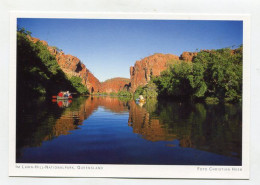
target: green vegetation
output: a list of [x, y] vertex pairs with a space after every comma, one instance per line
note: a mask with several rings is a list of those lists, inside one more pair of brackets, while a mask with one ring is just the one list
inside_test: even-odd
[[134, 94], [134, 98], [136, 99], [140, 96], [138, 95], [142, 95], [145, 99], [152, 99], [157, 98], [158, 94], [158, 89], [155, 83], [152, 82], [154, 81], [149, 81], [147, 85], [143, 86], [139, 86], [136, 90]]
[[[160, 76], [154, 77], [144, 86], [138, 87], [133, 94], [126, 90], [120, 91], [117, 93], [113, 92], [109, 93], [97, 93], [97, 95], [106, 95], [131, 98], [137, 99], [139, 95], [143, 95], [145, 99], [155, 99], [158, 97], [170, 97], [197, 100], [204, 100], [209, 103], [228, 102], [241, 102], [242, 96], [242, 68], [243, 48], [242, 46], [234, 50], [228, 48], [208, 51], [199, 51], [193, 62], [178, 61], [174, 60], [168, 62], [168, 69], [162, 72]], [[68, 78], [60, 68], [54, 56], [49, 51], [47, 47], [40, 42], [33, 43], [28, 39], [32, 32], [26, 31], [23, 27], [17, 31], [17, 89], [20, 96], [24, 97], [28, 97], [40, 95], [55, 95], [61, 90], [67, 90], [83, 94], [89, 93], [86, 87], [83, 85], [80, 77], [74, 77]], [[129, 79], [119, 78], [115, 79], [120, 79], [129, 82]], [[60, 51], [58, 47], [53, 47]]]
[[69, 79], [72, 84], [80, 94], [88, 94], [88, 89], [87, 91], [86, 85], [85, 87], [82, 83], [82, 79], [79, 77], [73, 76]]
[[206, 99], [205, 97], [205, 102], [209, 104], [218, 104], [219, 103], [219, 99], [215, 97], [207, 97]]
[[117, 93], [116, 92], [113, 92], [109, 93], [109, 96], [117, 96]]
[[130, 99], [132, 97], [132, 93], [129, 92], [129, 91], [123, 90], [125, 91], [119, 91], [117, 94], [117, 96], [129, 97]]
[[[228, 48], [216, 50], [207, 51], [203, 51], [199, 52], [195, 58], [193, 63], [189, 63], [183, 61], [172, 63], [166, 71], [162, 72], [161, 76], [156, 77], [152, 79], [152, 83], [156, 84], [158, 88], [158, 94], [163, 97], [168, 96], [179, 98], [202, 99], [208, 98], [205, 100], [212, 102], [236, 102], [241, 101], [242, 97], [242, 54], [243, 48], [242, 46], [235, 50], [232, 50]], [[137, 93], [144, 93], [144, 86], [142, 89], [138, 88]]]
[[55, 95], [61, 90], [68, 90], [72, 92], [81, 93], [85, 93], [87, 92], [77, 77], [69, 79], [60, 68], [54, 56], [50, 54], [48, 48], [40, 42], [33, 43], [28, 38], [31, 33], [32, 32], [26, 31], [23, 27], [17, 31], [17, 92], [21, 98], [29, 98], [37, 96], [48, 96]]
[[98, 92], [96, 93], [91, 93], [99, 96], [107, 96], [109, 94], [105, 92]]
[[94, 94], [94, 95], [103, 96], [111, 96], [122, 97], [126, 97], [131, 98], [132, 97], [132, 93], [128, 92], [130, 91], [124, 90], [122, 91], [118, 91], [117, 93], [115, 92], [108, 93], [106, 92], [99, 92]]
[[57, 50], [59, 52], [61, 52], [63, 50], [55, 46], [52, 47]]
[[18, 31], [23, 34], [31, 36], [32, 32], [31, 32], [27, 30], [24, 29], [26, 28], [18, 28]]
[[[59, 127], [60, 132], [55, 131], [55, 126], [59, 121], [57, 120], [64, 119], [61, 115], [72, 115], [73, 112], [77, 112], [81, 109], [85, 102], [86, 102], [87, 98], [82, 96], [74, 99], [69, 107], [65, 109], [62, 109], [57, 106], [53, 106], [53, 103], [50, 101], [46, 101], [45, 97], [42, 96], [37, 98], [33, 98], [28, 101], [18, 104], [18, 108], [17, 115], [17, 122], [16, 127], [18, 131], [16, 139], [17, 147], [17, 156], [20, 156], [23, 148], [28, 146], [32, 147], [41, 146], [43, 141], [50, 140], [56, 137], [62, 133], [69, 131], [67, 127]], [[73, 118], [73, 124], [76, 128], [78, 124], [80, 124], [79, 119], [71, 117], [71, 122]], [[65, 118], [67, 120], [69, 119]]]
[[203, 69], [201, 65], [193, 63], [189, 63], [182, 61], [182, 62], [171, 65], [166, 71], [162, 72], [162, 75], [153, 79], [154, 83], [158, 86], [160, 96], [166, 96], [181, 97], [185, 98], [190, 97], [194, 97], [198, 98], [203, 97], [206, 91], [206, 85], [204, 81], [203, 80]]
[[[185, 147], [189, 147], [194, 146], [198, 149], [214, 152], [215, 153], [224, 154], [228, 156], [235, 156], [231, 151], [236, 152], [235, 157], [241, 157], [241, 144], [242, 132], [241, 125], [242, 123], [241, 104], [237, 103], [231, 104], [209, 104], [179, 101], [175, 101], [162, 99], [160, 103], [148, 101], [144, 106], [149, 113], [149, 123], [153, 120], [159, 120], [161, 127], [167, 129], [168, 134], [176, 137], [180, 142], [180, 146]], [[147, 119], [143, 119], [143, 126], [147, 121]], [[232, 149], [229, 147], [232, 145]]]

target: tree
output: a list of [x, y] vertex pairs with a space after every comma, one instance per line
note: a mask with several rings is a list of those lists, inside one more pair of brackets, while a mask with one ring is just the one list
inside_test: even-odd
[[148, 99], [157, 98], [158, 94], [158, 89], [156, 84], [151, 80], [152, 81], [149, 81], [147, 85], [143, 86], [139, 86], [136, 90], [134, 94], [134, 98], [136, 99], [140, 96], [138, 95], [142, 95], [144, 98]]
[[223, 102], [231, 102], [240, 101], [242, 97], [242, 54], [243, 48], [242, 46], [234, 50], [227, 48], [217, 50], [205, 51], [200, 51], [194, 59], [193, 63], [188, 63], [184, 61], [175, 62], [170, 64], [168, 69], [162, 72], [160, 76], [153, 78], [153, 82], [157, 85], [158, 89], [159, 96], [169, 96], [181, 98], [185, 98], [189, 97], [193, 99], [202, 99], [207, 97]]
[[217, 97], [221, 101], [237, 101], [241, 100], [242, 92], [242, 46], [236, 50], [232, 50], [228, 48], [216, 50], [213, 50], [209, 52], [202, 51], [195, 57], [194, 62], [195, 65], [202, 65], [205, 70], [204, 73], [204, 80], [208, 88], [207, 92], [207, 96], [212, 97]]
[[29, 31], [24, 28], [25, 27], [20, 28], [18, 27], [17, 31], [23, 34], [31, 36], [32, 32]]
[[80, 77], [72, 76], [70, 79], [70, 80], [72, 84], [80, 94], [87, 94], [89, 93], [86, 87], [86, 85], [85, 87], [82, 83], [82, 79]]

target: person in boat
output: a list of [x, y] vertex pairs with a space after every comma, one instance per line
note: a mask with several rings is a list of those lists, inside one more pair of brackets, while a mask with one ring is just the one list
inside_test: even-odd
[[139, 95], [139, 101], [144, 101], [145, 100], [143, 96], [141, 95]]
[[66, 92], [64, 92], [64, 97], [68, 97], [68, 91]]
[[69, 97], [71, 95], [69, 91], [68, 91], [64, 93], [64, 97]]

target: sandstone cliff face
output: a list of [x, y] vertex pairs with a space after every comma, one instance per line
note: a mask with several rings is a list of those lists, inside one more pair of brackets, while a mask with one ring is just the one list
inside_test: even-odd
[[173, 60], [179, 60], [179, 57], [175, 55], [169, 54], [155, 54], [138, 61], [136, 61], [135, 65], [130, 67], [130, 76], [131, 86], [130, 90], [133, 92], [135, 91], [138, 86], [142, 86], [147, 84], [150, 80], [151, 78], [151, 76], [159, 76], [162, 71], [166, 70], [168, 65], [168, 61]]
[[183, 52], [180, 57], [180, 59], [188, 62], [192, 62], [195, 56], [197, 56], [197, 52]]
[[94, 93], [99, 92], [101, 87], [101, 83], [99, 81], [86, 67], [78, 58], [71, 55], [66, 55], [62, 52], [58, 52], [60, 53], [56, 54], [56, 59], [61, 68], [69, 77], [74, 76], [80, 77], [82, 80], [83, 85], [84, 85], [88, 88], [89, 92]]
[[130, 79], [126, 78], [121, 78], [117, 77], [119, 78], [114, 78], [101, 83], [101, 91], [104, 92], [109, 93], [114, 92], [116, 93], [120, 91], [127, 90], [128, 90], [129, 85], [130, 81]]
[[55, 56], [57, 62], [62, 70], [66, 75], [70, 77], [74, 76], [79, 77], [82, 79], [82, 84], [86, 86], [88, 88], [89, 92], [93, 93], [100, 92], [101, 88], [101, 84], [99, 81], [86, 67], [77, 57], [71, 55], [67, 55], [63, 53], [65, 52], [60, 51], [55, 47], [49, 46], [48, 43], [37, 38], [32, 37], [28, 35], [28, 39], [34, 43], [38, 42], [38, 41], [45, 45], [52, 55]]
[[127, 90], [134, 92], [138, 86], [144, 86], [150, 81], [152, 76], [159, 76], [161, 72], [167, 69], [169, 61], [178, 60], [183, 60], [187, 62], [192, 62], [194, 58], [198, 54], [195, 52], [183, 52], [180, 57], [175, 55], [169, 54], [162, 54], [158, 53], [147, 57], [139, 61], [136, 61], [135, 65], [130, 67], [130, 80], [125, 78], [114, 78], [101, 83], [99, 81], [86, 67], [77, 57], [71, 55], [67, 55], [63, 52], [59, 50], [55, 47], [49, 46], [47, 42], [30, 36], [27, 36], [33, 43], [40, 42], [47, 47], [50, 52], [56, 59], [58, 64], [65, 74], [69, 77], [76, 76], [82, 78], [82, 84], [86, 86], [90, 93], [104, 92], [109, 93], [113, 92], [117, 93], [118, 91]]

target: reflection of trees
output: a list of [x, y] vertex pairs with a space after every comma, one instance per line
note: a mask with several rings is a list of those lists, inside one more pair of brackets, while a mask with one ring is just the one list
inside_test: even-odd
[[142, 107], [138, 105], [133, 101], [122, 101], [117, 98], [107, 97], [80, 97], [73, 100], [72, 104], [68, 108], [60, 109], [57, 105], [43, 99], [39, 99], [24, 103], [22, 108], [19, 108], [17, 114], [17, 156], [19, 157], [22, 148], [40, 146], [43, 141], [50, 140], [61, 135], [65, 135], [70, 133], [70, 131], [74, 130], [96, 110], [100, 107], [119, 114], [123, 112], [129, 112], [129, 117], [128, 124], [133, 128], [133, 132], [141, 135], [144, 139], [152, 141], [171, 141], [178, 138], [180, 147], [190, 147], [198, 149], [231, 156], [237, 154], [237, 157], [241, 157], [242, 113], [241, 106], [235, 105], [210, 105], [198, 103], [196, 104], [181, 102], [162, 101], [157, 102], [156, 100], [147, 101]]
[[[178, 139], [181, 147], [191, 147], [212, 152], [231, 156], [234, 155], [241, 157], [241, 139], [242, 127], [241, 129], [242, 117], [241, 106], [237, 105], [210, 105], [198, 103], [197, 104], [185, 102], [178, 102], [160, 101], [160, 103], [152, 102], [147, 102], [143, 107], [137, 106], [134, 102], [130, 103], [129, 123], [133, 128], [133, 132], [141, 134], [146, 140], [157, 141], [162, 140], [166, 141], [176, 139]], [[149, 111], [144, 108], [147, 107]]]
[[31, 147], [40, 146], [43, 141], [49, 140], [60, 135], [64, 135], [68, 134], [70, 130], [74, 130], [84, 119], [78, 115], [81, 115], [80, 110], [83, 108], [79, 106], [87, 98], [80, 98], [74, 100], [71, 107], [64, 109], [60, 109], [56, 104], [49, 101], [44, 98], [40, 98], [18, 104], [19, 105], [17, 115], [17, 132], [16, 136], [17, 150], [18, 157], [22, 148], [27, 147]]
[[[176, 135], [174, 134], [169, 133], [167, 129], [163, 128], [158, 118], [154, 118], [151, 113], [150, 113], [143, 107], [138, 106], [134, 101], [130, 101], [129, 104], [129, 108], [130, 108], [129, 112], [129, 116], [128, 125], [133, 127], [133, 132], [136, 133], [140, 134], [146, 139], [152, 141], [171, 140], [176, 139]], [[152, 102], [146, 102], [146, 105], [149, 109], [154, 110], [153, 108], [156, 107], [156, 100], [152, 106]]]
[[19, 156], [22, 148], [27, 147], [33, 147], [40, 146], [43, 141], [50, 140], [61, 135], [66, 135], [70, 133], [70, 131], [77, 129], [80, 124], [86, 119], [100, 106], [113, 112], [119, 113], [127, 111], [126, 102], [121, 101], [116, 98], [106, 97], [78, 97], [80, 98], [75, 98], [69, 107], [61, 109], [55, 104], [57, 103], [52, 103], [44, 98], [34, 99], [29, 102], [20, 103], [21, 107], [18, 108], [19, 112], [17, 112], [17, 156]]

